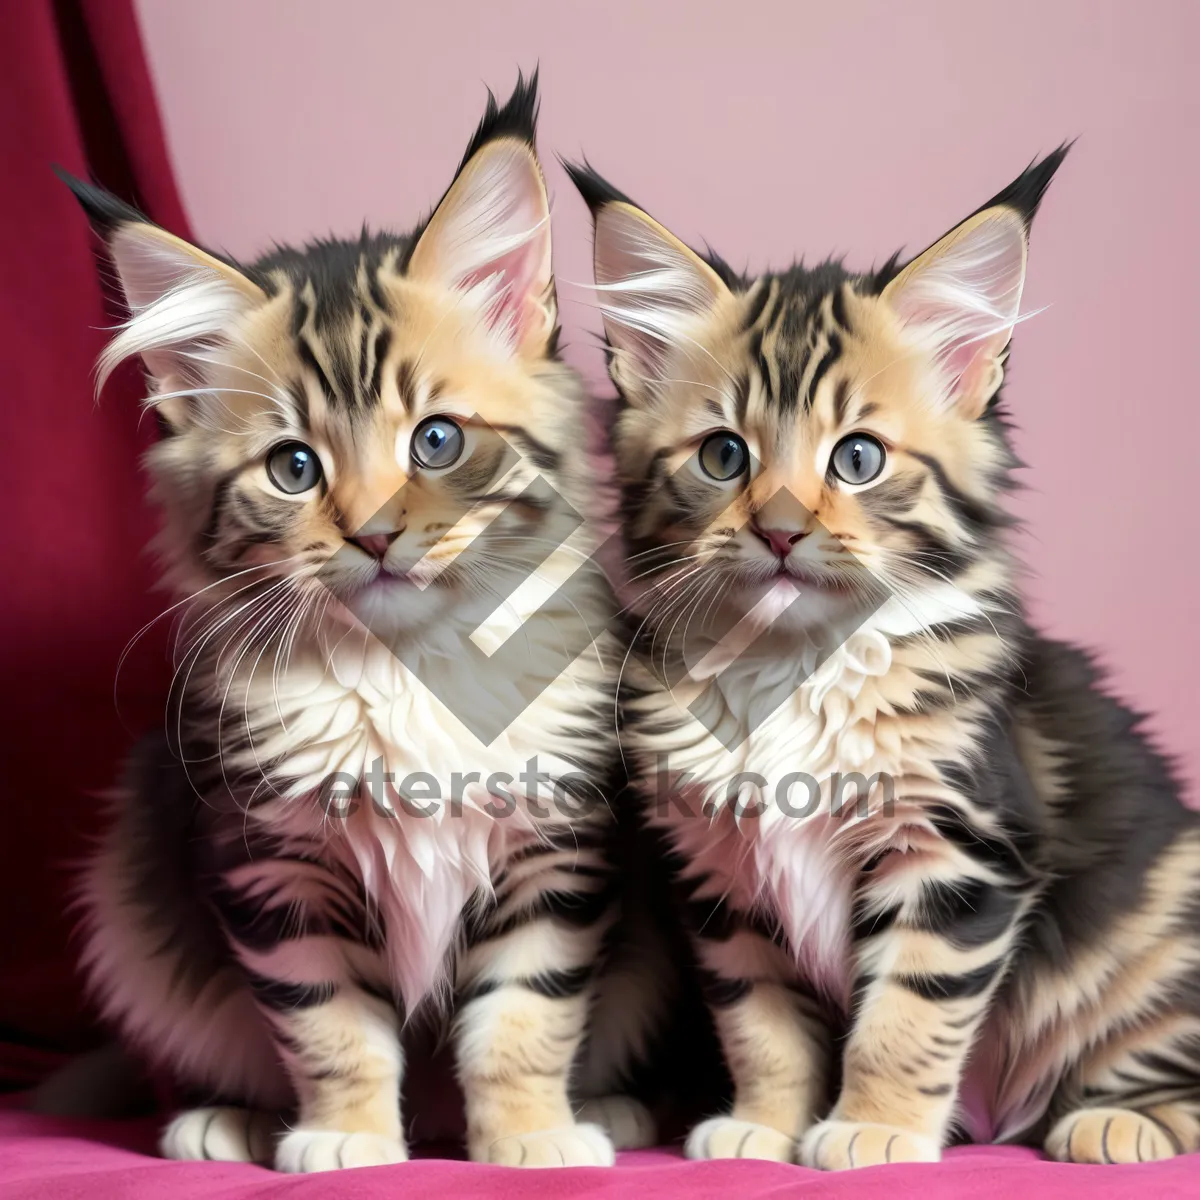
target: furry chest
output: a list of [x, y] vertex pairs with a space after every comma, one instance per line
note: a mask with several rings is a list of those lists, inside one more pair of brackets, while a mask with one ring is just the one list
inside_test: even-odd
[[359, 880], [383, 930], [388, 971], [409, 1012], [447, 982], [464, 910], [476, 893], [489, 891], [496, 872], [515, 848], [578, 817], [552, 785], [573, 768], [547, 706], [563, 704], [552, 687], [543, 701], [517, 715], [503, 734], [485, 746], [455, 719], [452, 711], [394, 660], [372, 663], [357, 673], [329, 671], [322, 662], [307, 675], [301, 663], [249, 710], [256, 718], [255, 753], [274, 764], [280, 784], [278, 798], [256, 808], [256, 814], [274, 833], [313, 846]]
[[876, 825], [880, 795], [887, 797], [889, 781], [904, 773], [905, 744], [886, 704], [880, 682], [890, 664], [890, 649], [882, 636], [863, 633], [806, 678], [788, 675], [788, 664], [757, 664], [754, 669], [722, 675], [720, 721], [704, 720], [705, 710], [697, 702], [706, 685], [651, 696], [638, 747], [653, 773], [652, 803], [655, 822], [665, 827], [687, 865], [684, 873], [741, 910], [761, 912], [781, 927], [801, 974], [835, 1000], [848, 1003], [850, 987], [850, 924], [859, 857], [854, 844], [866, 818]]

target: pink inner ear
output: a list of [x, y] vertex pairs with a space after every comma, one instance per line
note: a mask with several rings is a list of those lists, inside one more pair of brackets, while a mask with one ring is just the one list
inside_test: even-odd
[[549, 282], [541, 279], [546, 256], [543, 235], [540, 231], [529, 242], [469, 273], [463, 278], [461, 286], [468, 289], [490, 281], [496, 295], [487, 307], [487, 319], [490, 328], [507, 326], [512, 332], [517, 343], [521, 343], [536, 324], [543, 294]]
[[1017, 319], [1024, 278], [1025, 252], [1025, 228], [1020, 216], [1005, 209], [958, 236], [949, 235], [946, 247], [927, 250], [928, 264], [918, 260], [912, 274], [889, 299], [905, 323], [924, 327], [936, 342], [938, 359], [960, 391], [968, 392], [984, 383], [992, 368], [992, 361], [1005, 348]]
[[483, 314], [489, 328], [502, 329], [515, 344], [548, 332], [552, 309], [547, 307], [552, 282], [548, 204], [543, 181], [531, 148], [515, 140], [503, 139], [486, 145], [472, 157], [445, 197], [418, 242], [410, 262], [410, 271], [463, 292], [476, 291], [476, 299], [484, 302]]

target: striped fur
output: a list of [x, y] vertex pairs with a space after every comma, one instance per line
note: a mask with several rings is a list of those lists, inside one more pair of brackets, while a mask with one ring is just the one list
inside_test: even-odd
[[[132, 1046], [205, 1102], [166, 1129], [163, 1151], [182, 1158], [266, 1158], [286, 1172], [400, 1161], [408, 1155], [399, 1103], [405, 1032], [421, 1014], [451, 1014], [472, 1158], [528, 1166], [612, 1162], [609, 1133], [577, 1114], [568, 1087], [583, 1044], [607, 932], [617, 916], [611, 792], [614, 665], [605, 641], [549, 670], [537, 643], [589, 645], [612, 611], [604, 580], [576, 565], [596, 543], [590, 479], [579, 380], [559, 361], [546, 194], [534, 149], [535, 79], [499, 108], [493, 101], [452, 185], [427, 223], [410, 236], [375, 234], [278, 251], [243, 267], [190, 247], [87, 184], [72, 184], [107, 241], [132, 313], [105, 356], [104, 372], [132, 353], [146, 360], [164, 436], [147, 459], [165, 524], [158, 548], [176, 594], [178, 668], [165, 737], [142, 747], [115, 802], [114, 822], [84, 877], [85, 968], [102, 1008]], [[421, 467], [414, 431], [433, 414], [456, 421], [465, 443], [461, 463], [443, 471]], [[515, 621], [530, 648], [516, 675], [479, 667], [471, 633], [503, 643]], [[636, 1104], [600, 1096], [591, 1113], [634, 1141], [653, 1136]], [[578, 1087], [602, 1092], [628, 1064], [634, 1046], [609, 1040], [607, 1061]], [[499, 713], [498, 733], [477, 737], [467, 717]], [[314, 455], [322, 469], [315, 484], [289, 491], [279, 479], [305, 481]], [[299, 442], [305, 451], [272, 467], [279, 446]]]
[[[1200, 1148], [1200, 942], [1196, 935], [1200, 830], [1167, 766], [1081, 653], [1043, 638], [1025, 620], [1003, 501], [1015, 463], [1000, 394], [1008, 342], [1019, 315], [1029, 224], [1064, 150], [1041, 161], [913, 262], [855, 275], [836, 262], [742, 279], [715, 257], [702, 258], [586, 167], [573, 173], [595, 216], [597, 284], [621, 406], [615, 437], [629, 546], [630, 603], [635, 613], [625, 680], [626, 748], [639, 765], [649, 816], [670, 838], [706, 995], [736, 1088], [732, 1111], [698, 1125], [687, 1142], [692, 1156], [794, 1159], [828, 1169], [937, 1158], [952, 1137], [1038, 1140], [1058, 1159], [1104, 1163], [1159, 1158]], [[871, 479], [838, 473], [836, 447], [850, 435], [883, 447], [883, 469]], [[707, 438], [740, 437], [747, 469], [723, 483], [704, 467]], [[862, 785], [858, 801], [840, 791], [853, 772]]]

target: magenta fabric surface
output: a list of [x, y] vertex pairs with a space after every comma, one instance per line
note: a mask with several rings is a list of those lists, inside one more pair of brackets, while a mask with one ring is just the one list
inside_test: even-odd
[[898, 1196], [918, 1196], [925, 1200], [1013, 1196], [1026, 1200], [1075, 1197], [1098, 1200], [1122, 1197], [1200, 1197], [1200, 1154], [1156, 1164], [1115, 1167], [1070, 1166], [1042, 1161], [1034, 1152], [1010, 1147], [970, 1147], [951, 1149], [942, 1164], [881, 1167], [834, 1175], [784, 1165], [746, 1161], [690, 1163], [670, 1148], [622, 1154], [616, 1168], [521, 1171], [445, 1159], [421, 1158], [407, 1164], [305, 1176], [284, 1176], [260, 1167], [236, 1164], [168, 1162], [152, 1156], [156, 1124], [70, 1121], [0, 1111], [0, 1196], [7, 1200], [145, 1200], [205, 1200], [230, 1197], [234, 1200], [377, 1200], [546, 1200], [555, 1197], [722, 1199], [768, 1197], [836, 1197], [848, 1200], [893, 1200]]

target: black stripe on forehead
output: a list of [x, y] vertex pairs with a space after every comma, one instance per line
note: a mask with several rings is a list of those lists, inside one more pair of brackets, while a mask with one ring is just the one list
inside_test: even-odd
[[[853, 332], [847, 304], [851, 290], [875, 295], [886, 280], [881, 272], [858, 276], [847, 271], [840, 261], [830, 260], [810, 269], [800, 263], [781, 273], [764, 275], [755, 280], [735, 279], [732, 286], [741, 286], [747, 297], [742, 327], [748, 334], [747, 355], [760, 374], [767, 401], [786, 415], [794, 412], [802, 402], [806, 412], [810, 409], [820, 382], [842, 353], [846, 336]], [[809, 384], [800, 392], [807, 375]]]
[[362, 390], [360, 384], [363, 347], [368, 329], [364, 324], [363, 337], [355, 338], [352, 322], [361, 311], [358, 306], [345, 314], [339, 323], [318, 320], [316, 313], [320, 306], [319, 296], [310, 299], [307, 287], [297, 298], [297, 330], [295, 338], [297, 352], [304, 366], [315, 375], [327, 405], [348, 410], [358, 406]]
[[753, 293], [753, 297], [746, 311], [744, 318], [744, 328], [748, 330], [754, 327], [762, 317], [772, 294], [771, 279], [764, 278], [758, 282]]
[[361, 391], [365, 393], [369, 392], [369, 372], [371, 367], [370, 352], [373, 345], [372, 332], [373, 316], [369, 308], [364, 304], [359, 309], [361, 326], [359, 339], [357, 371], [356, 375]]
[[842, 341], [840, 335], [830, 328], [826, 333], [825, 347], [815, 365], [806, 390], [804, 400], [805, 411], [811, 411], [819, 385], [827, 372], [842, 355]]
[[775, 399], [782, 414], [787, 415], [795, 411], [798, 400], [805, 360], [797, 357], [788, 343], [781, 345], [776, 343], [775, 354], [778, 383]]
[[403, 359], [397, 369], [397, 386], [400, 399], [406, 411], [410, 413], [414, 412], [417, 404], [418, 390], [418, 381], [415, 364], [410, 359]]
[[747, 374], [742, 374], [737, 378], [735, 398], [735, 406], [736, 420], [739, 426], [744, 425], [749, 406], [751, 391], [751, 380]]
[[382, 384], [382, 375], [385, 359], [390, 348], [392, 335], [390, 327], [385, 325], [380, 328], [376, 336], [374, 345], [372, 374], [368, 386], [368, 395], [374, 401], [378, 401]]
[[[757, 363], [767, 396], [785, 415], [794, 412], [801, 401], [801, 388], [811, 360], [813, 346], [820, 343], [827, 352], [830, 343], [820, 332], [825, 299], [849, 278], [839, 264], [830, 263], [810, 271], [799, 265], [780, 275], [767, 277], [759, 281], [760, 294], [755, 297], [751, 311], [760, 317], [752, 330], [749, 351]], [[813, 388], [811, 383], [804, 400], [806, 410], [810, 405]], [[818, 369], [817, 382], [832, 361]], [[770, 351], [763, 348], [769, 337], [771, 341]]]
[[[325, 372], [306, 333], [301, 332], [297, 338], [297, 349], [303, 365], [316, 377], [319, 386], [327, 404], [332, 406], [336, 398], [333, 384]], [[305, 419], [308, 419], [307, 403], [305, 403]]]
[[380, 268], [387, 261], [405, 262], [412, 238], [384, 232], [372, 233], [364, 229], [359, 239], [317, 239], [301, 248], [279, 247], [247, 268], [247, 274], [274, 292], [278, 290], [280, 279], [286, 280], [298, 295], [309, 282], [317, 299], [316, 318], [319, 329], [331, 320], [339, 320], [356, 307], [360, 299], [359, 270], [364, 266], [371, 302], [382, 311], [388, 311], [386, 299], [375, 278]]
[[835, 425], [841, 426], [846, 416], [850, 395], [850, 384], [849, 379], [843, 377], [837, 384], [834, 396], [834, 417]]
[[378, 398], [383, 358], [390, 340], [391, 307], [379, 277], [383, 267], [407, 260], [412, 238], [385, 233], [373, 234], [365, 230], [357, 240], [319, 239], [299, 249], [282, 247], [254, 263], [247, 273], [274, 293], [289, 284], [296, 299], [293, 332], [302, 362], [315, 373], [328, 402], [347, 408], [374, 404]]
[[[332, 406], [335, 400], [335, 389], [319, 358], [315, 345], [310, 333], [315, 324], [314, 303], [310, 298], [307, 283], [295, 292], [292, 331], [298, 356], [302, 364], [315, 378], [327, 405]], [[307, 397], [301, 388], [299, 401], [305, 423], [309, 423], [309, 411]]]
[[843, 283], [833, 289], [831, 294], [830, 315], [835, 330], [851, 333], [852, 331], [848, 317], [846, 305], [846, 298], [847, 284]]
[[342, 323], [321, 330], [321, 344], [333, 375], [337, 397], [347, 407], [355, 407], [359, 399], [359, 378], [358, 341], [354, 338], [351, 322], [352, 314], [346, 314]]

